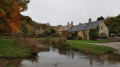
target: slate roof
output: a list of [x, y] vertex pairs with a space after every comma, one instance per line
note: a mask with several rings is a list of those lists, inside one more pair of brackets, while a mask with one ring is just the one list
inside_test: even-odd
[[89, 30], [97, 27], [99, 24], [99, 23], [103, 22], [100, 20], [98, 21], [97, 21], [86, 23], [74, 26], [69, 30], [69, 32], [80, 31], [81, 29], [81, 31], [85, 30]]

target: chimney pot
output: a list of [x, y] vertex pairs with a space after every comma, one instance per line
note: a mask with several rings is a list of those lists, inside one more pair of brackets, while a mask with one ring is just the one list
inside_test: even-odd
[[73, 20], [71, 23], [72, 27], [73, 25]]
[[81, 25], [81, 23], [78, 24]]
[[88, 21], [89, 23], [93, 21], [92, 20], [90, 17]]

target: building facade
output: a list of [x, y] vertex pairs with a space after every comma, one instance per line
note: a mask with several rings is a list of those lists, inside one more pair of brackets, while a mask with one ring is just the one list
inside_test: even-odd
[[77, 31], [78, 32], [78, 36], [83, 39], [88, 40], [90, 39], [89, 33], [91, 29], [97, 29], [95, 28], [99, 27], [99, 32], [98, 33], [99, 37], [105, 36], [109, 37], [109, 30], [105, 24], [104, 21], [100, 20], [98, 21], [94, 21], [92, 22], [90, 18], [88, 23], [81, 24], [74, 26], [68, 30], [70, 31], [68, 32], [73, 32]]
[[63, 26], [60, 26], [57, 32], [62, 35], [68, 33], [70, 28], [74, 27], [73, 26], [73, 22], [71, 22], [71, 25], [68, 21], [67, 25]]

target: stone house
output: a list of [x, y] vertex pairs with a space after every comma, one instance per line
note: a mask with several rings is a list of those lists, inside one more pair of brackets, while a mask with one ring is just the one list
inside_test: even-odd
[[67, 25], [63, 26], [60, 26], [57, 32], [62, 35], [63, 34], [68, 33], [70, 28], [74, 27], [73, 26], [73, 22], [71, 22], [71, 25], [68, 21]]
[[78, 36], [83, 39], [88, 40], [90, 39], [89, 35], [90, 29], [97, 29], [95, 28], [99, 27], [99, 32], [98, 33], [99, 37], [103, 36], [104, 35], [108, 37], [109, 37], [109, 30], [105, 24], [104, 21], [101, 20], [97, 21], [93, 21], [93, 23], [91, 19], [90, 18], [88, 23], [81, 24], [81, 23], [78, 25], [72, 27], [69, 31], [70, 32], [76, 32], [77, 31], [78, 32]]
[[44, 31], [41, 27], [39, 30], [38, 28], [35, 32], [36, 36], [38, 36], [38, 35], [43, 33], [45, 30]]

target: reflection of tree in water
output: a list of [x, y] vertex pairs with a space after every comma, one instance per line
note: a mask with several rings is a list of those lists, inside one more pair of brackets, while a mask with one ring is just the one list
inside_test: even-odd
[[[21, 63], [23, 61], [23, 59], [4, 59], [4, 58], [0, 59], [0, 67], [8, 67], [9, 66], [19, 67], [21, 65]], [[27, 58], [26, 60], [28, 60], [33, 63], [33, 62], [36, 62], [37, 63], [39, 59], [38, 59], [38, 55], [31, 56], [30, 58]], [[25, 60], [25, 59], [24, 60]]]
[[85, 56], [88, 56], [90, 64], [91, 65], [95, 64], [93, 62], [93, 60], [97, 60], [103, 64], [104, 64], [106, 60], [107, 62], [112, 63], [120, 63], [120, 55], [115, 54], [103, 55], [97, 56], [93, 55], [85, 54]]
[[53, 66], [57, 67], [60, 63], [61, 62], [57, 63], [54, 63]]
[[38, 54], [35, 55], [30, 57], [25, 60], [28, 60], [33, 63], [33, 62], [38, 63], [38, 59], [39, 61], [38, 56], [39, 58]]
[[20, 59], [9, 59], [11, 60], [5, 59], [0, 59], [0, 67], [7, 67], [11, 65], [15, 67], [17, 67], [21, 65], [22, 60]]
[[70, 58], [74, 59], [74, 56], [75, 52], [71, 50], [69, 50], [59, 49], [59, 52], [58, 53], [62, 55], [67, 55], [69, 59]]

